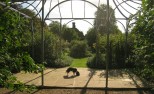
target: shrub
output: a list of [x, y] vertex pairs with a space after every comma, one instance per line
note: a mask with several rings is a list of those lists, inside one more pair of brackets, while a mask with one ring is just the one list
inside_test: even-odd
[[63, 56], [63, 57], [55, 59], [55, 61], [53, 62], [47, 63], [47, 66], [50, 67], [59, 68], [63, 67], [70, 66], [72, 62], [72, 59], [68, 56]]
[[84, 41], [73, 41], [71, 44], [70, 55], [71, 57], [78, 58], [86, 57], [87, 55], [88, 47], [86, 42]]
[[[13, 72], [19, 72], [22, 70], [26, 72], [33, 72], [37, 70], [38, 70], [39, 67], [38, 67], [30, 56], [27, 52], [23, 50], [27, 45], [27, 43], [23, 42], [24, 38], [24, 32], [28, 31], [27, 27], [29, 23], [27, 22], [29, 21], [22, 17], [21, 16], [19, 21], [19, 14], [11, 10], [3, 9], [4, 8], [0, 7], [0, 13], [1, 11], [0, 20], [1, 23], [0, 28], [0, 86], [7, 88], [10, 88], [16, 90], [28, 89], [23, 83], [19, 82], [13, 74]], [[18, 84], [18, 86], [17, 86], [14, 84]]]
[[[95, 54], [94, 56], [89, 58], [87, 62], [87, 66], [90, 68], [104, 69], [105, 69], [106, 64], [104, 63], [106, 62], [105, 59], [105, 54], [103, 54], [97, 57], [96, 56]], [[97, 58], [97, 63], [96, 61]]]
[[[55, 60], [58, 56], [55, 56], [60, 53], [56, 51], [58, 51], [57, 48], [58, 50], [58, 45], [56, 44], [58, 44], [56, 40], [58, 40], [56, 36], [55, 36], [50, 32], [45, 32], [45, 36], [44, 45], [45, 49], [44, 47], [44, 58], [47, 63], [54, 62]], [[41, 53], [42, 48], [40, 47], [42, 47], [41, 38], [41, 34], [40, 32], [36, 32], [35, 34], [34, 47], [34, 55], [33, 59], [34, 59], [36, 63], [43, 63], [41, 62], [42, 60], [41, 61], [42, 56], [42, 51]], [[32, 43], [31, 46], [32, 48]]]

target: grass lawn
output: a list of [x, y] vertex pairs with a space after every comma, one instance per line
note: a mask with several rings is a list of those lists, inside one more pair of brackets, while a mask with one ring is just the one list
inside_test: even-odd
[[71, 63], [70, 67], [76, 67], [87, 68], [87, 63], [86, 65], [88, 58], [87, 56], [86, 58], [74, 59], [73, 60], [72, 65]]

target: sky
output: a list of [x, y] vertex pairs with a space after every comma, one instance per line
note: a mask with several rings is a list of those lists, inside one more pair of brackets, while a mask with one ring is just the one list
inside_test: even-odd
[[[46, 1], [44, 9], [45, 9], [44, 14], [45, 14], [46, 16], [49, 11], [49, 10], [53, 10], [48, 14], [50, 15], [44, 17], [50, 18], [51, 19], [46, 21], [47, 25], [53, 21], [60, 21], [59, 19], [53, 19], [56, 18], [75, 18], [93, 18], [96, 16], [94, 15], [97, 10], [97, 8], [95, 6], [99, 6], [101, 4], [106, 4], [107, 2], [107, 0], [87, 0], [95, 5], [94, 7], [93, 5], [87, 2], [84, 2], [84, 0], [69, 0], [66, 2], [62, 3], [61, 2], [66, 1], [64, 0], [48, 0]], [[116, 9], [115, 8], [115, 5], [113, 1], [115, 1], [116, 4], [121, 3], [119, 7], [118, 7], [127, 18], [128, 16], [129, 18], [130, 14], [134, 14], [138, 11], [135, 9], [140, 9], [140, 2], [142, 0], [109, 0], [109, 2], [110, 6], [114, 9], [115, 9], [115, 16], [117, 18], [124, 18], [124, 16], [119, 12], [117, 8]], [[72, 22], [75, 22], [76, 24], [76, 28], [77, 28], [81, 31], [83, 31], [84, 35], [85, 35], [89, 28], [91, 28], [93, 24], [94, 20], [92, 19], [80, 19], [76, 20], [70, 19], [64, 19], [62, 20], [62, 24], [64, 24], [68, 23], [67, 25], [70, 27], [72, 27]], [[125, 26], [126, 25], [126, 21], [124, 20], [118, 20], [117, 23], [117, 25], [122, 32], [125, 32], [123, 26], [119, 23], [121, 23]], [[38, 2], [27, 2], [29, 3], [33, 3], [33, 6], [37, 7], [36, 9], [39, 10], [42, 6], [41, 2], [37, 1]], [[24, 4], [24, 7], [28, 6], [30, 4]], [[30, 9], [34, 9], [31, 5], [29, 8]], [[58, 5], [60, 6], [55, 6], [59, 3], [58, 2], [62, 4]], [[122, 3], [123, 1], [127, 1], [126, 3]], [[71, 5], [72, 3], [72, 7]], [[41, 16], [41, 13], [40, 14]], [[90, 23], [92, 24], [89, 24]]]

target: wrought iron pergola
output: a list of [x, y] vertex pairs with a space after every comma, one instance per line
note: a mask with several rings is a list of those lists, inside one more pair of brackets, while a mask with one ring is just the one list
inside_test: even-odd
[[[17, 12], [25, 17], [29, 18], [31, 20], [32, 34], [33, 38], [34, 36], [33, 25], [33, 18], [37, 17], [41, 18], [41, 28], [42, 46], [42, 64], [44, 61], [44, 23], [48, 21], [59, 20], [59, 21], [61, 25], [63, 20], [68, 20], [68, 21], [64, 23], [67, 24], [73, 21], [77, 20], [81, 20], [86, 22], [90, 24], [90, 25], [94, 25], [88, 20], [93, 20], [97, 18], [93, 17], [87, 17], [87, 6], [91, 6], [97, 10], [100, 8], [98, 8], [101, 3], [105, 3], [107, 5], [107, 9], [106, 14], [107, 12], [107, 19], [106, 17], [107, 23], [106, 22], [107, 33], [107, 51], [106, 56], [107, 54], [106, 69], [106, 88], [108, 88], [108, 73], [109, 67], [108, 69], [109, 59], [109, 53], [110, 55], [109, 46], [109, 35], [110, 37], [109, 29], [110, 19], [112, 19], [109, 14], [109, 7], [112, 6], [112, 9], [113, 7], [115, 13], [119, 15], [116, 15], [116, 19], [117, 23], [121, 24], [122, 28], [123, 26], [123, 31], [125, 32], [126, 36], [126, 44], [127, 46], [127, 42], [128, 32], [129, 32], [128, 27], [131, 23], [132, 18], [131, 20], [130, 18], [136, 15], [137, 11], [139, 11], [141, 8], [141, 1], [143, 0], [11, 0], [10, 4], [12, 4], [16, 3], [23, 6], [23, 8], [28, 9], [30, 9], [36, 13], [37, 14], [33, 17], [30, 17], [27, 15], [23, 13], [18, 10], [11, 7], [7, 7], [10, 9]], [[75, 5], [76, 2], [80, 2], [82, 3], [83, 15], [82, 17], [76, 17], [74, 14], [74, 10], [73, 5]], [[68, 10], [70, 11], [70, 13], [69, 17], [63, 17], [63, 13], [62, 9]], [[43, 70], [41, 74], [42, 80], [42, 86], [44, 86], [44, 72]], [[67, 9], [64, 7], [62, 8], [62, 5], [66, 4], [66, 3], [70, 5], [69, 9]], [[5, 3], [1, 2], [0, 1], [0, 5], [5, 6], [6, 6]], [[55, 10], [57, 9], [57, 11], [56, 11], [59, 15], [58, 17], [56, 13], [52, 12]], [[56, 15], [56, 17], [52, 17], [55, 15]], [[127, 48], [125, 48], [126, 50], [124, 51], [127, 51]], [[60, 29], [61, 31], [61, 27], [60, 25]], [[81, 10], [77, 11], [80, 12], [80, 11]], [[74, 1], [75, 3], [73, 3]], [[54, 15], [51, 15], [52, 14]]]

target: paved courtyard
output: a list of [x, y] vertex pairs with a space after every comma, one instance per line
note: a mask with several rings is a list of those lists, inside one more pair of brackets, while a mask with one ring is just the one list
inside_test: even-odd
[[[80, 71], [80, 76], [73, 76], [73, 75], [72, 71], [67, 77], [66, 70], [68, 68], [60, 68], [56, 69], [45, 69], [44, 74], [44, 86], [61, 87], [90, 87], [94, 88], [101, 87], [105, 87], [106, 79], [105, 74], [105, 70], [97, 70], [85, 68], [78, 68], [79, 73]], [[109, 71], [108, 86], [110, 88], [133, 88], [148, 87], [148, 84], [142, 81], [136, 76], [133, 74], [129, 72], [127, 72], [123, 70], [111, 70]], [[33, 84], [38, 86], [41, 85], [41, 75], [39, 72], [38, 74], [32, 73], [26, 73], [22, 72], [14, 75], [21, 81], [28, 85], [32, 85]]]

